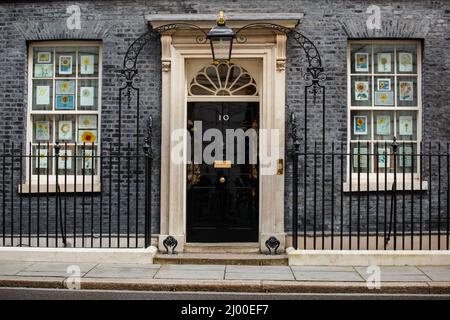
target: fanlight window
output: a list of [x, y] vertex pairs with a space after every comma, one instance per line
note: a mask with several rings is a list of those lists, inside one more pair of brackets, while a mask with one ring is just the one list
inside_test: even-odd
[[224, 63], [216, 64], [212, 64], [204, 67], [198, 72], [191, 82], [189, 88], [189, 96], [207, 95], [210, 96], [258, 96], [258, 93], [255, 80], [253, 78], [245, 69], [237, 65]]

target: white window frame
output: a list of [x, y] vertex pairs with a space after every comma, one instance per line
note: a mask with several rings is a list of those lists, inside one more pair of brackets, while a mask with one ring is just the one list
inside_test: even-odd
[[[96, 159], [95, 167], [97, 168], [95, 175], [86, 174], [83, 180], [83, 175], [58, 175], [58, 182], [61, 192], [72, 192], [76, 189], [77, 192], [82, 192], [84, 186], [84, 192], [101, 192], [100, 179], [101, 162], [99, 156], [101, 153], [101, 139], [102, 81], [103, 47], [101, 41], [41, 41], [30, 43], [28, 47], [28, 88], [26, 126], [26, 155], [30, 155], [30, 142], [32, 149], [37, 143], [32, 143], [33, 133], [32, 115], [74, 115], [93, 114], [97, 115], [97, 138], [95, 155]], [[55, 102], [55, 81], [66, 77], [56, 77], [56, 62], [55, 49], [58, 47], [75, 47], [76, 51], [74, 67], [74, 72], [75, 76], [71, 75], [66, 78], [75, 78], [75, 86], [74, 103], [77, 107], [78, 91], [78, 80], [97, 80], [98, 85], [97, 96], [97, 110], [79, 110], [32, 110], [33, 104], [33, 79], [50, 79], [48, 78], [34, 78], [34, 49], [40, 47], [53, 47], [52, 55], [53, 63], [53, 74], [51, 78], [53, 82], [53, 92], [52, 97]], [[30, 174], [29, 156], [25, 160], [26, 168], [24, 168], [25, 178], [25, 183], [19, 186], [19, 193], [34, 193], [39, 191], [41, 193], [52, 192], [56, 192], [56, 188], [57, 176], [53, 172], [48, 175], [48, 185], [47, 182], [47, 174]], [[79, 47], [98, 47], [98, 76], [92, 77], [79, 77], [78, 71]], [[53, 140], [56, 141], [56, 126], [52, 124], [53, 136]], [[60, 143], [61, 147], [64, 148], [64, 143]], [[53, 148], [54, 143], [49, 147]]]
[[[363, 40], [349, 40], [347, 44], [347, 139], [346, 176], [346, 181], [343, 186], [344, 192], [354, 191], [358, 191], [358, 172], [349, 172], [351, 159], [350, 158], [351, 149], [358, 140], [352, 140], [353, 121], [352, 111], [367, 111], [371, 113], [370, 120], [371, 140], [359, 140], [361, 149], [366, 147], [368, 141], [371, 145], [369, 154], [375, 154], [375, 144], [379, 141], [379, 148], [383, 147], [386, 141], [388, 148], [392, 144], [393, 140], [377, 140], [375, 139], [374, 111], [417, 111], [417, 132], [415, 140], [396, 140], [400, 149], [404, 141], [407, 146], [412, 143], [416, 143], [416, 150], [418, 155], [421, 151], [422, 131], [422, 44], [421, 40], [405, 40], [401, 39], [391, 40], [378, 40], [367, 39]], [[376, 172], [361, 172], [359, 175], [359, 191], [367, 191], [368, 187], [370, 191], [380, 191], [391, 190], [395, 173], [389, 172], [386, 176], [384, 172], [378, 173], [378, 178]], [[417, 106], [412, 107], [408, 106], [397, 106], [397, 82], [398, 76], [406, 76], [417, 77]], [[371, 106], [352, 106], [352, 76], [365, 76], [371, 78]], [[397, 49], [396, 45], [413, 45], [417, 45], [417, 72], [409, 74], [398, 73], [397, 64]], [[392, 77], [395, 81], [391, 84], [395, 89], [394, 106], [375, 106], [375, 98], [373, 93], [375, 92], [375, 79], [381, 76]], [[371, 58], [371, 69], [369, 73], [352, 73], [352, 45], [357, 45], [361, 44], [372, 45]], [[388, 74], [378, 73], [375, 72], [375, 58], [374, 45], [394, 45], [394, 72]], [[420, 175], [420, 163], [416, 162], [416, 172], [410, 173], [405, 173], [397, 172], [397, 191], [402, 189], [409, 190], [425, 190], [429, 189], [426, 181], [422, 181]], [[374, 166], [375, 156], [370, 156], [371, 163], [369, 166], [373, 171]], [[397, 132], [397, 120], [393, 118], [394, 130], [394, 137]], [[403, 176], [405, 176], [405, 186], [403, 186]], [[369, 186], [367, 184], [367, 178], [369, 178]], [[351, 176], [351, 190], [350, 187], [350, 174]]]

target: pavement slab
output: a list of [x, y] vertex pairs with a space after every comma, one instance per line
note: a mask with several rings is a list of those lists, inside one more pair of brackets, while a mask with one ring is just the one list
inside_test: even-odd
[[160, 265], [130, 264], [99, 264], [92, 269], [84, 275], [84, 278], [135, 278], [139, 279], [148, 278], [153, 278], [156, 273], [160, 268]]
[[446, 282], [450, 282], [450, 266], [431, 266], [427, 267], [418, 267], [421, 271], [427, 275], [432, 281]]
[[361, 282], [366, 281], [355, 271], [350, 272], [346, 271], [299, 271], [293, 270], [294, 276], [297, 281], [310, 281], [333, 282]]
[[43, 262], [39, 262], [31, 265], [18, 273], [16, 274], [19, 276], [27, 276], [50, 277], [68, 277], [74, 274], [69, 270], [69, 267], [80, 268], [80, 276], [82, 276], [97, 265], [96, 263], [82, 263], [78, 262], [70, 263], [63, 263]]
[[[431, 279], [415, 266], [380, 266], [381, 276], [381, 282], [427, 282], [431, 280]], [[367, 272], [367, 267], [355, 267], [356, 271], [366, 280], [372, 275]]]
[[240, 266], [232, 265], [232, 266], [226, 266], [225, 279], [230, 280], [287, 280], [295, 281], [292, 271], [289, 267], [285, 266]]
[[353, 266], [291, 266], [292, 271], [303, 271], [310, 272], [308, 271], [321, 272], [354, 272], [355, 270]]
[[0, 261], [0, 275], [3, 276], [12, 276], [17, 274], [21, 271], [25, 269], [33, 264], [33, 262], [12, 261]]
[[208, 280], [224, 280], [225, 266], [223, 265], [163, 265], [158, 272], [154, 276], [155, 279], [182, 279], [199, 280], [203, 279]]

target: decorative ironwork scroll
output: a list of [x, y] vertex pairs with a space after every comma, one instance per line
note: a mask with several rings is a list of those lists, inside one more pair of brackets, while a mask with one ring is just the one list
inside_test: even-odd
[[276, 237], [272, 236], [267, 240], [266, 240], [265, 244], [269, 251], [269, 254], [272, 254], [272, 252], [275, 254], [277, 254], [277, 250], [279, 247], [281, 243], [280, 242]]
[[175, 248], [177, 247], [178, 243], [178, 242], [174, 237], [169, 235], [166, 239], [163, 240], [163, 245], [166, 250], [166, 254], [169, 254], [169, 247], [171, 250], [171, 254], [176, 254]]

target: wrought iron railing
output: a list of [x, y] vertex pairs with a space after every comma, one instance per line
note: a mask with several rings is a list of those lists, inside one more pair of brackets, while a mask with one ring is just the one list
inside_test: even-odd
[[293, 166], [292, 175], [288, 173], [289, 187], [293, 191], [291, 232], [293, 247], [298, 249], [333, 250], [450, 250], [450, 145], [401, 142], [394, 139], [389, 142], [355, 143], [350, 146], [345, 143], [331, 143], [324, 146], [319, 142], [313, 143], [312, 147], [304, 150], [298, 140], [294, 139]]
[[46, 144], [30, 144], [26, 149], [24, 145], [3, 145], [0, 155], [1, 166], [0, 197], [0, 246], [58, 247], [127, 248], [147, 247], [150, 243], [152, 226], [151, 220], [152, 158], [150, 145], [146, 138], [144, 149], [137, 150], [129, 144], [123, 145], [119, 154], [117, 145], [102, 145], [102, 150], [98, 153], [95, 145], [57, 144], [53, 146]]

